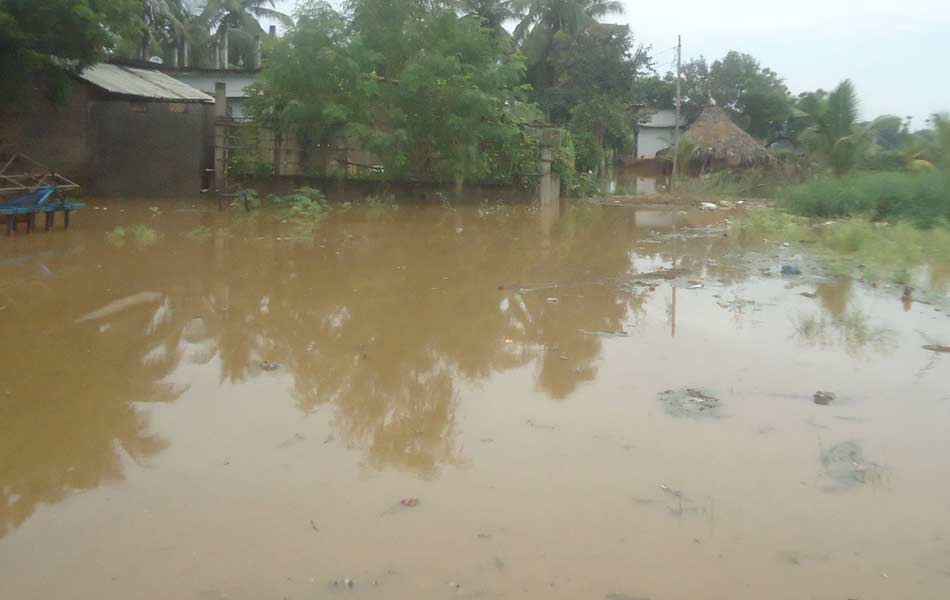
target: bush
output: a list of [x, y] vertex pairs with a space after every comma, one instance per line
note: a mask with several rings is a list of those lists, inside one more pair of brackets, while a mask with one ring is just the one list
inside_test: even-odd
[[780, 205], [794, 213], [810, 217], [833, 218], [853, 216], [863, 216], [876, 221], [906, 219], [921, 227], [927, 227], [950, 220], [950, 175], [936, 172], [916, 174], [891, 172], [887, 173], [861, 173], [839, 178], [827, 177], [805, 184], [785, 189], [779, 196]]

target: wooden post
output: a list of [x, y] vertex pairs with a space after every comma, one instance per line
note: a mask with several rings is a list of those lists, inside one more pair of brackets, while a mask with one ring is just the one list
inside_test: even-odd
[[217, 193], [226, 193], [228, 189], [226, 168], [227, 164], [227, 106], [226, 83], [222, 82], [215, 82], [215, 148], [214, 152], [215, 186]]
[[669, 185], [671, 193], [675, 191], [678, 163], [679, 130], [681, 109], [681, 36], [678, 36], [677, 51], [676, 95], [675, 106], [676, 110], [674, 128], [673, 162]]
[[65, 209], [64, 214], [64, 229], [67, 230], [69, 229], [70, 217], [70, 211]]

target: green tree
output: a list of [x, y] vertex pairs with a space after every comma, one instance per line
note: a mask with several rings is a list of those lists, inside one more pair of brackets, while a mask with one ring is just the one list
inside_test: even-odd
[[318, 143], [329, 142], [350, 123], [366, 121], [369, 99], [375, 92], [376, 81], [369, 77], [368, 55], [363, 49], [360, 38], [353, 34], [346, 19], [328, 4], [316, 1], [305, 5], [296, 12], [297, 22], [270, 49], [266, 57], [263, 70], [248, 98], [248, 109], [259, 123], [275, 130], [295, 130]]
[[461, 0], [461, 6], [462, 10], [465, 14], [472, 15], [476, 15], [484, 20], [485, 26], [490, 30], [494, 32], [500, 32], [505, 31], [502, 24], [514, 19], [518, 16], [512, 8], [510, 0]]
[[419, 180], [472, 178], [479, 179], [488, 170], [486, 148], [508, 143], [519, 134], [519, 129], [509, 120], [507, 108], [523, 97], [522, 82], [525, 67], [519, 55], [503, 58], [489, 31], [472, 19], [460, 18], [452, 11], [436, 9], [426, 19], [406, 21], [403, 30], [404, 54], [407, 58], [391, 79], [377, 86], [378, 115], [368, 125], [356, 128], [364, 142], [382, 158], [388, 173], [406, 173]]
[[802, 133], [801, 140], [816, 156], [830, 166], [833, 172], [838, 175], [846, 173], [854, 169], [869, 146], [871, 131], [858, 125], [858, 99], [853, 83], [846, 79], [827, 95], [818, 93], [804, 96], [799, 103], [800, 108], [808, 113], [814, 124]]
[[573, 35], [560, 31], [554, 38], [547, 64], [557, 76], [551, 83], [536, 90], [535, 97], [547, 112], [552, 122], [567, 125], [572, 131], [576, 146], [579, 169], [602, 171], [609, 156], [615, 152], [623, 152], [632, 142], [637, 115], [637, 82], [650, 68], [650, 59], [646, 50], [641, 46], [635, 46], [629, 27], [622, 25], [598, 24]]
[[792, 100], [780, 76], [770, 69], [762, 67], [755, 58], [748, 54], [730, 51], [725, 57], [714, 62], [709, 69], [709, 79], [708, 90], [711, 97], [728, 112], [736, 123], [754, 137], [767, 141], [775, 138], [781, 131], [790, 114], [792, 104]]
[[[620, 14], [624, 11], [622, 4], [615, 0], [513, 0], [514, 10], [522, 16], [514, 31], [514, 38], [520, 42], [529, 67], [545, 64], [550, 49], [556, 35], [562, 33], [574, 36], [586, 29], [597, 24], [597, 19], [612, 14]], [[542, 69], [542, 72], [549, 80], [555, 74]]]
[[133, 0], [45, 0], [39, 3], [34, 0], [3, 0], [0, 4], [0, 79], [3, 83], [0, 103], [8, 103], [19, 98], [22, 84], [38, 73], [44, 73], [50, 78], [54, 92], [62, 93], [68, 80], [62, 76], [63, 70], [79, 72], [87, 66], [103, 59], [108, 51], [113, 48], [119, 35], [129, 33], [134, 27]]
[[141, 60], [149, 60], [152, 47], [157, 46], [163, 49], [169, 46], [176, 46], [184, 37], [187, 12], [182, 0], [141, 0], [141, 21], [139, 46], [137, 52], [137, 57]]
[[278, 21], [288, 26], [293, 24], [291, 17], [277, 10], [274, 0], [207, 0], [200, 17], [213, 32], [219, 47], [219, 60], [223, 63], [231, 61], [230, 42], [232, 37], [236, 39], [239, 47], [247, 50], [251, 48], [255, 37], [264, 33], [259, 19], [268, 19]]

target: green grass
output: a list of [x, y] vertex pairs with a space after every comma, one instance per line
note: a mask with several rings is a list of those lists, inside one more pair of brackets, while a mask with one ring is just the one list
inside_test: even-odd
[[929, 227], [950, 222], [950, 174], [937, 172], [915, 174], [892, 172], [877, 173], [865, 172], [842, 177], [824, 177], [808, 183], [783, 189], [778, 195], [779, 205], [793, 213], [807, 217], [836, 218], [859, 216], [874, 221], [907, 221], [919, 227]]
[[751, 209], [736, 224], [738, 235], [733, 238], [746, 245], [782, 242], [798, 245], [819, 257], [827, 270], [834, 275], [844, 276], [855, 275], [869, 282], [885, 282], [923, 286], [938, 291], [950, 282], [950, 227], [941, 226], [928, 229], [920, 229], [909, 223], [901, 222], [894, 225], [871, 221], [863, 217], [855, 217], [823, 224], [776, 209]]

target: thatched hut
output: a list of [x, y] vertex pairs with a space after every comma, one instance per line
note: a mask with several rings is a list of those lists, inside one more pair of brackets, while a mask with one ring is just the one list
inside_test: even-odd
[[[684, 161], [689, 171], [702, 173], [719, 169], [735, 169], [767, 164], [771, 158], [766, 148], [746, 132], [732, 122], [723, 109], [713, 104], [706, 106], [701, 114], [684, 133], [681, 142], [686, 147], [681, 149], [680, 159]], [[672, 161], [672, 147], [658, 153], [658, 157], [668, 161]]]

